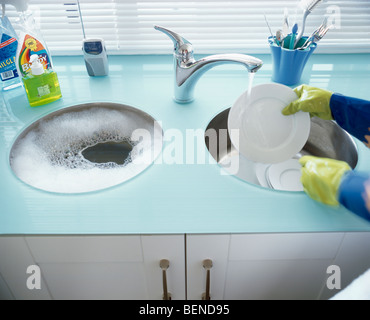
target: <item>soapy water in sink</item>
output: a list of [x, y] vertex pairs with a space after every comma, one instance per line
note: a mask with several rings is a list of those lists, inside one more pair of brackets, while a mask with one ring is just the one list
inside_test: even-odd
[[[49, 120], [41, 121], [37, 128], [31, 131], [14, 146], [10, 158], [11, 167], [16, 175], [24, 182], [42, 190], [61, 193], [81, 193], [99, 190], [116, 185], [133, 177], [142, 171], [152, 162], [154, 141], [144, 136], [132, 138], [132, 133], [138, 128], [144, 128], [146, 123], [140, 124], [140, 118], [136, 117], [134, 123], [124, 112], [96, 107], [86, 110], [67, 113], [55, 117]], [[108, 162], [91, 160], [91, 151], [97, 148], [101, 150], [104, 146], [108, 146]], [[113, 152], [117, 152], [117, 146], [125, 146], [121, 161], [117, 161], [117, 153], [109, 160], [109, 152], [112, 152], [113, 145]]]

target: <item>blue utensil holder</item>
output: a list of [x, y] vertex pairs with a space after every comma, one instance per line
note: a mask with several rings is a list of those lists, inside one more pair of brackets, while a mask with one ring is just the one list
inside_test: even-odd
[[[275, 37], [269, 37], [268, 39], [272, 56], [273, 69], [272, 76], [272, 81], [283, 84], [289, 86], [297, 85], [300, 81], [303, 71], [308, 60], [316, 48], [318, 44], [312, 43], [307, 49], [301, 50], [296, 49], [292, 50], [277, 45], [275, 41]], [[303, 45], [306, 41], [308, 37], [302, 37], [299, 42], [297, 46], [298, 48]], [[284, 42], [288, 44], [290, 43], [290, 36], [287, 36]]]

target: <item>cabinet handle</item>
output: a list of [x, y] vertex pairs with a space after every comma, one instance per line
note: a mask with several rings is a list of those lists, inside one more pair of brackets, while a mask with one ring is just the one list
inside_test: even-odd
[[206, 271], [206, 289], [205, 293], [202, 294], [202, 300], [211, 300], [210, 293], [210, 271], [213, 266], [213, 264], [212, 260], [208, 259], [207, 259], [203, 261], [203, 267]]
[[171, 300], [171, 295], [168, 291], [167, 286], [167, 277], [166, 272], [170, 265], [169, 260], [165, 259], [161, 259], [163, 260], [160, 260], [160, 268], [162, 269], [163, 287], [163, 300]]

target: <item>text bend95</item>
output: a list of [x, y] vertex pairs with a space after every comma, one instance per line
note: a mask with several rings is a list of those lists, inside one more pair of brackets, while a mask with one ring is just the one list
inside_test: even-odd
[[139, 314], [142, 315], [163, 316], [169, 318], [177, 314], [188, 315], [227, 315], [231, 312], [228, 304], [184, 304], [180, 306], [169, 306], [171, 305], [165, 306], [164, 305], [158, 306], [152, 306], [149, 304], [139, 307]]

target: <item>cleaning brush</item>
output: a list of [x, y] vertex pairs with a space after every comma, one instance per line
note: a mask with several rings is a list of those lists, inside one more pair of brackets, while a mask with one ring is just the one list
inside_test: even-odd
[[293, 26], [292, 31], [289, 47], [290, 50], [294, 50], [295, 44], [296, 34], [298, 30], [298, 26], [296, 22]]
[[302, 37], [305, 29], [305, 25], [307, 17], [314, 9], [319, 3], [323, 1], [324, 0], [305, 0], [301, 3], [303, 3], [304, 9], [302, 26], [301, 27], [297, 37], [296, 38], [295, 42], [294, 47], [298, 44], [299, 41]]

